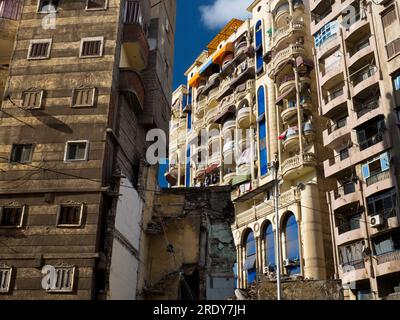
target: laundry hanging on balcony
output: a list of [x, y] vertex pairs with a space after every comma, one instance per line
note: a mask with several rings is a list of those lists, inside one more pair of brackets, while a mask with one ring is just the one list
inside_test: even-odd
[[278, 140], [286, 140], [286, 138], [288, 130], [284, 131], [278, 138]]

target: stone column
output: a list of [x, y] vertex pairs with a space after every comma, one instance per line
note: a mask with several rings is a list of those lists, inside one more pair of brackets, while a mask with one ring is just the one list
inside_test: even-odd
[[305, 188], [301, 193], [301, 220], [299, 237], [299, 241], [303, 246], [302, 251], [304, 264], [303, 268], [305, 278], [312, 278], [317, 280], [326, 278], [325, 261], [323, 242], [323, 231], [321, 219], [321, 214], [329, 214], [320, 212], [319, 197], [319, 191], [316, 183], [305, 184]]

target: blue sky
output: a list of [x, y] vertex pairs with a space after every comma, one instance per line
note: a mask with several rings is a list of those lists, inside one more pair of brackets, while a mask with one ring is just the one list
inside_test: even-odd
[[195, 59], [226, 23], [232, 18], [246, 18], [247, 15], [246, 10], [247, 6], [253, 1], [249, 0], [177, 0], [177, 17], [175, 39], [174, 83], [173, 88], [176, 89], [181, 83], [186, 84], [186, 80], [184, 73], [191, 65]]

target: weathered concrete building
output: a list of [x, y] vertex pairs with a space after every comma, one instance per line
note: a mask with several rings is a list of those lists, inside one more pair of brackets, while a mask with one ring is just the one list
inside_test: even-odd
[[235, 284], [233, 269], [236, 257], [234, 242], [230, 228], [234, 215], [234, 211], [230, 196], [230, 187], [212, 187], [210, 188], [187, 188], [165, 189], [155, 195], [151, 217], [145, 225], [148, 248], [146, 263], [145, 285], [141, 293], [143, 299], [159, 299], [206, 300], [225, 299], [233, 295]]
[[[146, 134], [151, 127], [167, 128], [170, 110], [175, 20], [175, 1], [138, 1], [100, 0], [53, 1], [27, 0], [23, 1], [0, 1], [0, 21], [1, 91], [4, 91], [0, 124], [0, 299], [135, 299], [139, 284], [143, 210], [148, 195], [146, 183], [156, 171], [145, 168]], [[52, 266], [54, 282], [42, 283], [42, 268], [46, 265]]]

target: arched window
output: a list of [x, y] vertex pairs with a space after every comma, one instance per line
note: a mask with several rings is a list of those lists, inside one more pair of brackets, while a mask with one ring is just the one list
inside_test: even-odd
[[191, 153], [190, 145], [189, 144], [187, 148], [187, 152], [186, 157], [187, 157], [186, 162], [186, 177], [185, 175], [186, 181], [185, 180], [186, 187], [190, 187], [191, 178], [190, 173], [191, 165], [190, 161]]
[[265, 91], [264, 86], [260, 86], [257, 92], [258, 116], [258, 126], [259, 144], [260, 160], [259, 158], [260, 164], [260, 172], [261, 176], [267, 175], [268, 171], [268, 156], [267, 147], [266, 132], [267, 134], [265, 107]]
[[263, 35], [262, 21], [260, 20], [256, 23], [255, 30], [255, 41], [256, 49], [255, 47], [256, 57], [256, 72], [259, 73], [263, 72], [263, 39], [262, 35]]
[[300, 274], [300, 255], [299, 244], [298, 225], [295, 217], [293, 213], [289, 213], [285, 219], [284, 228], [285, 240], [286, 258], [290, 261], [289, 265], [286, 269], [288, 274], [291, 275]]
[[256, 278], [256, 248], [254, 235], [252, 231], [249, 231], [246, 238], [245, 239], [246, 253], [246, 257], [244, 265], [244, 269], [246, 270], [247, 274], [247, 283], [250, 284], [254, 282]]
[[264, 236], [265, 256], [265, 266], [271, 267], [271, 271], [275, 271], [276, 264], [275, 261], [275, 244], [274, 233], [272, 224], [269, 221], [264, 230]]

